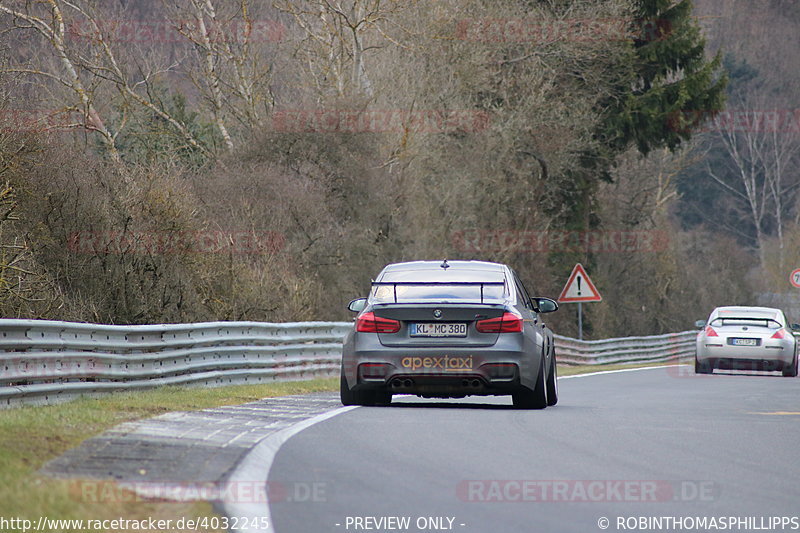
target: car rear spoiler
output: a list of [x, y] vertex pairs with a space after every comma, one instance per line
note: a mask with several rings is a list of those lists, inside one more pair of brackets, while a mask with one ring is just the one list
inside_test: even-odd
[[762, 321], [775, 323], [779, 328], [784, 327], [779, 321], [774, 318], [761, 317], [749, 316], [751, 317], [743, 316], [717, 316], [712, 322], [718, 320], [723, 321], [723, 327], [724, 325], [724, 321]]
[[397, 282], [385, 282], [373, 281], [371, 286], [393, 286], [394, 303], [397, 303], [397, 286], [480, 286], [480, 291], [481, 303], [484, 303], [484, 286], [506, 286], [506, 281], [492, 281], [482, 282], [460, 281], [446, 282], [442, 281], [420, 282], [405, 281]]

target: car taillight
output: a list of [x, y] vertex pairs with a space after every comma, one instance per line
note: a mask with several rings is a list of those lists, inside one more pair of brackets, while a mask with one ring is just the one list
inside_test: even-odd
[[705, 333], [707, 337], [717, 337], [718, 335], [716, 331], [710, 326], [706, 326]]
[[476, 328], [478, 332], [485, 333], [510, 333], [523, 331], [523, 321], [522, 317], [514, 313], [506, 312], [500, 317], [480, 320], [476, 322]]
[[401, 326], [401, 321], [375, 316], [373, 312], [368, 312], [356, 318], [356, 331], [359, 332], [386, 333], [395, 333], [399, 331]]
[[784, 329], [780, 329], [775, 332], [771, 338], [774, 339], [782, 339], [786, 338], [786, 332]]

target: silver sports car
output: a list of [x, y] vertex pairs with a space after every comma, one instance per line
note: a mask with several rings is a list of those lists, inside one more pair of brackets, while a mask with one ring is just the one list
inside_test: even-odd
[[516, 407], [540, 409], [557, 404], [556, 362], [552, 331], [543, 322], [541, 314], [557, 310], [558, 304], [550, 298], [531, 298], [517, 275], [506, 265], [486, 262], [445, 260], [399, 263], [386, 266], [374, 281], [368, 298], [361, 298], [351, 301], [348, 309], [358, 313], [354, 326], [344, 339], [341, 373], [341, 400], [344, 405], [385, 405], [390, 403], [393, 394], [410, 394], [426, 397], [457, 398], [473, 395], [511, 395]]
[[795, 377], [798, 373], [798, 354], [797, 341], [791, 331], [800, 329], [796, 323], [788, 327], [784, 313], [778, 309], [762, 307], [731, 307], [718, 307], [712, 312], [707, 321], [698, 321], [695, 325], [701, 329], [697, 337], [695, 367], [696, 373], [711, 374], [715, 368], [724, 369], [782, 371], [784, 377]]

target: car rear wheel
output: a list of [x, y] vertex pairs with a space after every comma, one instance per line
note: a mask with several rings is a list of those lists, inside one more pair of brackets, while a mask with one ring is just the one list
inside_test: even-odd
[[340, 378], [340, 399], [342, 404], [346, 406], [356, 405], [365, 406], [377, 406], [390, 405], [392, 398], [392, 393], [376, 390], [354, 391], [350, 389], [343, 371], [342, 370]]
[[712, 374], [714, 367], [709, 361], [700, 362], [696, 357], [695, 362], [695, 374]]
[[557, 382], [557, 369], [555, 353], [554, 351], [551, 358], [550, 371], [547, 380], [547, 406], [552, 406], [556, 405], [558, 401]]
[[388, 392], [380, 391], [371, 391], [372, 398], [371, 399], [372, 402], [371, 405], [380, 406], [387, 406], [391, 404], [392, 398], [392, 394]]
[[346, 406], [354, 405], [358, 404], [356, 400], [356, 393], [350, 390], [345, 377], [344, 372], [342, 372], [340, 378], [340, 399], [342, 404]]
[[798, 377], [798, 357], [796, 353], [793, 362], [787, 367], [783, 368], [782, 373], [783, 377]]
[[544, 370], [544, 357], [540, 357], [540, 367], [535, 387], [533, 390], [523, 386], [519, 391], [512, 394], [513, 403], [515, 407], [523, 409], [542, 409], [546, 407], [548, 402], [547, 395], [546, 377]]

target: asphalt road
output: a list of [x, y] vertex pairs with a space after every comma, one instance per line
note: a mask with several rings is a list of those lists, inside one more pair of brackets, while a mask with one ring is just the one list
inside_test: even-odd
[[[391, 408], [357, 408], [310, 427], [290, 439], [278, 452], [269, 475], [270, 486], [280, 486], [287, 500], [269, 504], [274, 527], [278, 533], [362, 531], [565, 532], [601, 531], [597, 520], [609, 518], [608, 531], [620, 531], [618, 516], [628, 527], [642, 524], [628, 517], [662, 517], [661, 531], [707, 531], [705, 527], [686, 528], [692, 518], [740, 517], [732, 531], [764, 531], [771, 517], [800, 516], [800, 380], [771, 375], [699, 375], [672, 367], [560, 380], [560, 404], [542, 411], [515, 410], [506, 398], [472, 398], [435, 402], [411, 397], [396, 398]], [[408, 528], [389, 522], [369, 522], [367, 518], [409, 517]], [[429, 517], [445, 517], [440, 524], [420, 521]], [[682, 530], [669, 517], [684, 517]]]

